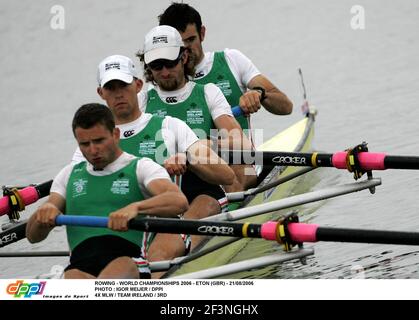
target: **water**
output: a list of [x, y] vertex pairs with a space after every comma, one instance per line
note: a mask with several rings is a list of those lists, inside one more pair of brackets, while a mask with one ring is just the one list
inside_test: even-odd
[[[353, 30], [350, 24], [353, 1], [243, 1], [190, 1], [202, 14], [208, 32], [204, 44], [206, 49], [238, 48], [254, 61], [258, 68], [293, 100], [295, 107], [293, 114], [286, 117], [277, 117], [262, 111], [253, 118], [253, 127], [263, 129], [266, 140], [301, 117], [298, 110], [302, 100], [297, 68], [303, 69], [309, 99], [319, 110], [316, 128], [315, 147], [333, 153], [367, 140], [371, 151], [384, 151], [390, 154], [419, 155], [418, 127], [419, 107], [419, 3], [412, 0], [400, 2], [372, 0], [357, 1], [365, 10], [365, 30]], [[156, 16], [169, 5], [171, 1], [55, 1], [3, 0], [0, 8], [1, 68], [0, 90], [2, 101], [0, 105], [0, 184], [24, 184], [44, 182], [53, 177], [70, 159], [75, 148], [70, 126], [73, 113], [82, 103], [100, 101], [96, 93], [96, 65], [107, 55], [119, 53], [135, 59], [135, 52], [142, 47], [143, 35], [157, 23]], [[417, 198], [419, 187], [418, 173], [405, 170], [374, 173], [384, 179], [374, 196], [366, 191], [303, 207], [304, 218], [312, 222], [329, 226], [392, 229], [414, 231], [419, 229]], [[418, 247], [324, 243], [314, 245], [316, 255], [308, 259], [307, 267], [294, 262], [270, 270], [262, 277], [277, 278], [351, 278], [356, 267], [360, 265], [366, 278], [418, 278]], [[0, 278], [41, 274], [49, 271], [52, 265], [66, 263], [66, 258], [0, 258]], [[46, 241], [31, 246], [25, 239], [0, 251], [59, 250], [66, 249], [63, 229], [58, 229]], [[331, 169], [321, 169], [317, 174], [322, 181], [314, 189], [351, 181], [351, 174]], [[64, 9], [65, 25], [63, 30], [51, 28], [51, 8], [58, 3]], [[24, 219], [34, 211], [36, 204], [23, 214]]]

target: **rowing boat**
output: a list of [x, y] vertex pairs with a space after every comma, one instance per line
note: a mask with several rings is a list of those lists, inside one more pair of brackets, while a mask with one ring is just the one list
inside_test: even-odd
[[[242, 239], [223, 246], [223, 242], [226, 240], [222, 237], [209, 237], [188, 256], [178, 259], [176, 263], [170, 262], [171, 267], [163, 277], [177, 276], [183, 274], [226, 264], [249, 258], [243, 255], [245, 246], [249, 248], [248, 252], [260, 252], [260, 245], [264, 243], [257, 239]], [[314, 108], [304, 114], [304, 118], [264, 143], [256, 149], [260, 151], [270, 150], [303, 152], [310, 151], [314, 133], [314, 125], [316, 113]], [[238, 202], [234, 202], [232, 208], [236, 209], [247, 208], [287, 197], [291, 193], [296, 185], [297, 180], [294, 179], [278, 186], [267, 189], [266, 191], [246, 196], [243, 201]], [[290, 177], [298, 171], [295, 167], [283, 166], [274, 166], [270, 165], [263, 168], [259, 185], [256, 189], [264, 187], [281, 178]], [[39, 186], [34, 186], [28, 187], [20, 191], [25, 198], [28, 204], [37, 201], [39, 198], [47, 195], [52, 181], [49, 181]], [[17, 223], [5, 230], [2, 234], [5, 241], [1, 246], [14, 242], [24, 238], [24, 233], [26, 221], [22, 221]], [[279, 216], [274, 212], [270, 212], [265, 214], [256, 216], [245, 221], [253, 223], [261, 223]], [[202, 254], [215, 246], [221, 246], [223, 247], [197, 259], [193, 258]], [[66, 252], [59, 252], [59, 254], [52, 252], [45, 252], [44, 254], [49, 256], [58, 255], [66, 255]], [[252, 250], [254, 246], [259, 247], [258, 250]], [[5, 206], [4, 212], [10, 209]], [[192, 261], [183, 263], [187, 259]], [[13, 256], [26, 256], [17, 254]], [[43, 275], [43, 277], [48, 277], [48, 275]]]
[[[419, 233], [320, 227], [318, 225], [299, 223], [295, 208], [302, 205], [363, 190], [375, 191], [375, 187], [381, 185], [381, 179], [372, 177], [372, 170], [401, 169], [419, 169], [419, 156], [410, 156], [388, 155], [384, 153], [370, 153], [365, 142], [341, 152], [320, 154], [316, 152], [308, 153], [312, 148], [316, 110], [308, 105], [304, 94], [304, 118], [264, 143], [254, 151], [227, 151], [230, 164], [234, 154], [240, 154], [242, 161], [250, 154], [253, 158], [258, 153], [264, 166], [257, 187], [243, 192], [228, 194], [229, 199], [234, 202], [235, 209], [228, 213], [223, 213], [200, 220], [159, 219], [151, 217], [131, 220], [128, 228], [152, 232], [187, 233], [208, 236], [190, 255], [169, 260], [150, 263], [150, 269], [154, 272], [165, 272], [164, 278], [215, 278], [219, 277], [238, 278], [269, 278], [269, 271], [266, 267], [297, 259], [304, 263], [307, 256], [314, 254], [314, 249], [302, 247], [304, 243], [321, 241], [419, 245]], [[19, 213], [28, 205], [48, 195], [52, 180], [44, 183], [21, 188], [6, 188], [4, 197], [0, 199], [0, 216], [7, 214], [11, 220], [0, 232], [0, 248], [25, 238], [26, 221], [19, 221]], [[361, 181], [310, 191], [312, 184], [314, 184], [313, 175], [301, 184], [297, 178], [317, 167], [333, 167], [337, 169], [348, 169], [357, 181], [366, 173], [367, 178]], [[94, 227], [107, 227], [107, 218], [103, 217], [58, 215], [56, 225], [74, 225]], [[0, 253], [1, 257], [25, 257], [68, 256], [68, 251], [33, 252]], [[267, 240], [274, 240], [283, 246], [285, 252], [278, 250], [279, 246], [273, 246]], [[50, 275], [44, 274], [42, 278], [57, 277], [56, 273]]]
[[[199, 245], [191, 255], [197, 255], [211, 248], [222, 245], [219, 249], [211, 252], [189, 262], [178, 264], [172, 267], [163, 277], [177, 276], [201, 270], [220, 266], [252, 258], [259, 253], [266, 252], [270, 244], [260, 239], [252, 239], [244, 238], [223, 246], [222, 244], [225, 240], [224, 236], [208, 238]], [[306, 152], [311, 150], [314, 133], [314, 127], [316, 112], [313, 107], [303, 119], [276, 135], [257, 148], [258, 151], [266, 151], [270, 150], [279, 151]], [[294, 179], [285, 183], [262, 192], [255, 195], [249, 195], [240, 203], [239, 208], [247, 208], [269, 202], [285, 198], [291, 194], [298, 183], [298, 179]], [[281, 178], [295, 174], [298, 168], [287, 166], [266, 167], [262, 175], [266, 177], [260, 182], [258, 189]], [[255, 223], [262, 223], [272, 219], [278, 219], [279, 213], [274, 211], [247, 219], [246, 222]], [[250, 274], [243, 274], [229, 275], [229, 277], [237, 277], [241, 278]], [[259, 274], [264, 271], [258, 271]]]

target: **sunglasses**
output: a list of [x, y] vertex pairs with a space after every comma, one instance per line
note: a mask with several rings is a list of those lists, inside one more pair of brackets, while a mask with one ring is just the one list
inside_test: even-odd
[[164, 66], [166, 69], [170, 69], [176, 67], [182, 57], [182, 54], [180, 54], [177, 59], [174, 60], [160, 59], [153, 61], [148, 64], [148, 67], [154, 71], [159, 71], [163, 69]]

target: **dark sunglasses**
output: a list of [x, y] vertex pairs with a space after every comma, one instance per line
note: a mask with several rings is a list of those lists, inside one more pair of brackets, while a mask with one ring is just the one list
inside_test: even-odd
[[159, 71], [163, 69], [164, 66], [166, 69], [170, 69], [176, 67], [183, 55], [182, 56], [182, 52], [178, 57], [178, 58], [174, 60], [160, 59], [150, 62], [148, 65], [149, 68], [155, 71]]

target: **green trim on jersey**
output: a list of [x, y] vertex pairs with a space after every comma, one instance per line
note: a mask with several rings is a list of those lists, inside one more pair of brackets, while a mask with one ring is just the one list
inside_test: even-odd
[[147, 105], [145, 111], [146, 112], [162, 118], [168, 115], [179, 119], [187, 123], [188, 125], [200, 139], [204, 139], [210, 136], [210, 130], [215, 128], [215, 126], [205, 98], [204, 85], [195, 84], [195, 85], [189, 97], [185, 101], [173, 104], [169, 104], [162, 101], [155, 89], [148, 90], [148, 96]]
[[[195, 82], [201, 84], [213, 83], [219, 87], [223, 93], [231, 107], [239, 105], [239, 100], [243, 93], [240, 88], [234, 76], [229, 67], [225, 57], [225, 53], [222, 51], [220, 52], [214, 52], [214, 56], [212, 68], [208, 74], [201, 78], [193, 80]], [[236, 119], [239, 123], [243, 129], [249, 129], [247, 117], [243, 116], [236, 117]]]
[[[125, 167], [107, 176], [94, 176], [89, 173], [86, 168], [86, 162], [82, 162], [74, 166], [69, 178], [66, 191], [66, 209], [64, 213], [74, 215], [86, 215], [108, 217], [110, 213], [126, 206], [134, 202], [145, 199], [138, 185], [136, 170], [137, 166], [138, 158], [132, 161]], [[104, 228], [67, 226], [67, 237], [71, 251], [79, 244], [89, 238], [97, 236], [112, 235], [121, 237], [141, 247], [143, 243], [144, 232], [133, 230], [125, 232], [119, 232]]]

